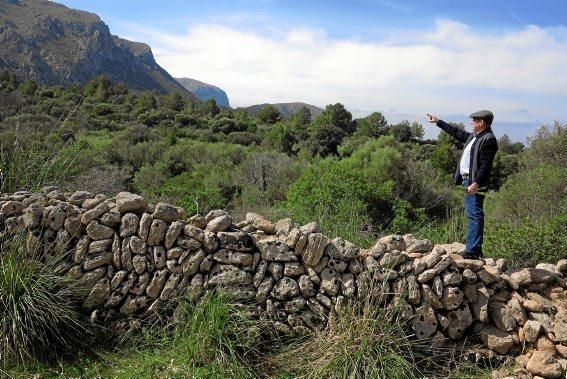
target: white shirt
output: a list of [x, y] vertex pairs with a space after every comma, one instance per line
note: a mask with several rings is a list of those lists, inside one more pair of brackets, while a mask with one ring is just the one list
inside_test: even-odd
[[476, 139], [476, 134], [471, 141], [467, 144], [463, 152], [460, 162], [460, 174], [463, 175], [470, 175], [470, 160], [471, 148]]

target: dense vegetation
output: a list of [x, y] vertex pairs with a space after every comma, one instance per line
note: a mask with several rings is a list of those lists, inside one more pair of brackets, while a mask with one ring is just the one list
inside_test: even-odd
[[[112, 194], [122, 190], [136, 191], [152, 201], [166, 201], [182, 206], [190, 213], [205, 213], [214, 208], [228, 208], [238, 219], [251, 210], [275, 219], [289, 216], [300, 222], [319, 221], [327, 235], [340, 236], [366, 247], [381, 234], [410, 232], [438, 243], [463, 240], [466, 222], [462, 209], [462, 190], [453, 186], [451, 176], [462, 146], [444, 132], [435, 140], [423, 140], [423, 126], [405, 121], [392, 126], [379, 111], [357, 120], [340, 104], [329, 104], [321, 115], [313, 118], [306, 107], [286, 118], [268, 104], [252, 117], [244, 110], [220, 109], [213, 100], [195, 104], [176, 93], [158, 96], [149, 92], [135, 93], [100, 76], [83, 87], [49, 87], [23, 81], [4, 71], [0, 76], [0, 191], [36, 190], [45, 185], [56, 185], [65, 190]], [[188, 303], [181, 324], [153, 327], [121, 342], [119, 351], [101, 350], [81, 356], [75, 364], [29, 366], [30, 362], [53, 359], [44, 352], [73, 355], [100, 337], [73, 307], [79, 289], [52, 274], [50, 263], [17, 245], [2, 241], [0, 292], [8, 301], [1, 304], [0, 318], [4, 339], [0, 355], [3, 368], [26, 362], [25, 370], [9, 368], [10, 375], [26, 377], [37, 371], [47, 376], [175, 376], [196, 375], [200, 377], [278, 375], [314, 377], [355, 373], [363, 369], [393, 377], [412, 377], [428, 365], [418, 345], [409, 343], [396, 313], [384, 313], [379, 306], [362, 307], [363, 317], [358, 312], [319, 334], [281, 346], [273, 337], [266, 342], [265, 330], [251, 336], [246, 317], [214, 295], [199, 304]], [[558, 260], [567, 250], [567, 125], [542, 126], [526, 145], [501, 136], [493, 174], [493, 191], [488, 195], [485, 251], [490, 256], [507, 258], [512, 265]], [[31, 325], [19, 322], [24, 308], [37, 313]], [[58, 309], [57, 317], [49, 316], [52, 309]], [[51, 337], [65, 334], [65, 340]]]
[[[437, 140], [423, 140], [423, 125], [406, 121], [391, 125], [379, 111], [357, 120], [340, 103], [328, 105], [314, 120], [306, 107], [285, 119], [273, 106], [267, 105], [252, 118], [244, 110], [220, 109], [213, 100], [195, 104], [177, 93], [156, 95], [149, 92], [133, 93], [122, 84], [114, 84], [101, 75], [83, 86], [59, 87], [41, 86], [29, 81], [19, 81], [7, 71], [0, 74], [0, 166], [2, 172], [1, 191], [8, 192], [54, 184], [65, 190], [85, 190], [110, 194], [123, 190], [135, 191], [154, 201], [166, 201], [182, 206], [190, 213], [205, 213], [214, 208], [228, 209], [238, 218], [252, 210], [273, 218], [289, 216], [300, 222], [318, 221], [328, 235], [338, 235], [363, 245], [386, 233], [412, 233], [431, 238], [435, 242], [450, 242], [464, 239], [461, 191], [452, 185], [451, 176], [462, 145], [442, 131]], [[567, 126], [557, 123], [552, 127], [544, 126], [530, 140], [529, 148], [505, 135], [500, 137], [493, 175], [493, 190], [487, 202], [487, 255], [512, 257], [517, 264], [556, 259], [567, 245], [564, 225], [567, 212], [565, 149]]]

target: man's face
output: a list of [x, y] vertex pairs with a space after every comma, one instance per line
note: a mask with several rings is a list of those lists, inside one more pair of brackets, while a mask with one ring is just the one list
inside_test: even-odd
[[481, 132], [485, 127], [485, 125], [484, 120], [476, 118], [472, 118], [471, 121], [472, 128], [473, 132], [477, 134]]

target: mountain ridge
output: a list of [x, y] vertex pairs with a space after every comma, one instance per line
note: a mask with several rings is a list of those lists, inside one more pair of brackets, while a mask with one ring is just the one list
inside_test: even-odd
[[229, 108], [230, 106], [229, 100], [227, 95], [225, 91], [218, 87], [195, 79], [183, 77], [184, 78], [175, 78], [175, 80], [181, 84], [184, 88], [191, 92], [201, 100], [214, 99], [219, 106]]
[[0, 58], [0, 69], [5, 69], [15, 73], [19, 76], [43, 84], [56, 85], [83, 84], [100, 74], [106, 75], [112, 82], [124, 82], [128, 88], [135, 90], [151, 90], [161, 93], [176, 91], [193, 100], [197, 100], [195, 96], [181, 85], [164, 69], [156, 63], [150, 47], [146, 44], [127, 40], [111, 34], [109, 28], [96, 14], [69, 8], [61, 4], [45, 0], [0, 0], [0, 47], [2, 51]]

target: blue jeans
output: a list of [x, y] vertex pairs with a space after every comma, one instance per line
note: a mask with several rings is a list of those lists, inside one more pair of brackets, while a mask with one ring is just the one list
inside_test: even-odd
[[[466, 252], [482, 253], [483, 232], [484, 226], [484, 210], [483, 212], [484, 195], [478, 194], [479, 193], [472, 195], [466, 194], [464, 199], [465, 211], [468, 221], [466, 245]], [[469, 186], [467, 178], [463, 182], [463, 186], [465, 189]]]

